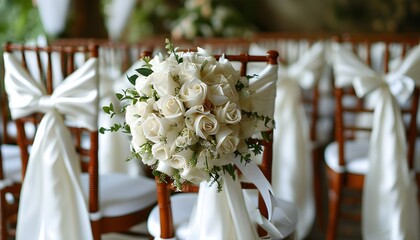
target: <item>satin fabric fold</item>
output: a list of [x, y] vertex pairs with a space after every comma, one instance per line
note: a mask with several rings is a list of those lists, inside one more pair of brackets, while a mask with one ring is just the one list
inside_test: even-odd
[[308, 235], [312, 227], [315, 216], [313, 184], [313, 168], [311, 158], [311, 146], [309, 134], [309, 125], [302, 101], [301, 92], [301, 88], [308, 89], [313, 88], [321, 73], [324, 63], [324, 47], [322, 43], [318, 42], [311, 47], [304, 53], [300, 57], [296, 62], [288, 66], [280, 66], [279, 71], [276, 89], [275, 112], [274, 118], [276, 122], [276, 127], [274, 133], [272, 183], [275, 195], [278, 197], [293, 203], [297, 206], [298, 210], [297, 239], [303, 239]]
[[[373, 127], [370, 141], [369, 158], [369, 170], [365, 176], [362, 206], [362, 234], [365, 239], [419, 239], [419, 211], [417, 201], [417, 189], [412, 172], [408, 169], [406, 138], [400, 107], [397, 100], [403, 101], [407, 99], [416, 85], [420, 84], [420, 72], [418, 68], [420, 61], [420, 47], [413, 48], [397, 69], [385, 75], [377, 74], [348, 50], [338, 44], [333, 44], [333, 63], [337, 86], [341, 87], [353, 85], [358, 96], [362, 97], [370, 93], [376, 94], [373, 121]], [[399, 80], [400, 84], [396, 84]]]
[[[108, 106], [112, 103], [116, 112], [120, 110], [121, 104], [116, 97], [116, 93], [122, 93], [122, 89], [127, 89], [131, 85], [127, 79], [127, 75], [132, 75], [137, 68], [141, 67], [144, 63], [144, 61], [137, 61], [124, 73], [119, 72], [115, 67], [116, 63], [108, 63], [104, 60], [99, 62], [100, 70], [100, 94], [99, 127], [103, 127], [108, 128], [114, 124], [124, 122], [125, 115], [119, 114], [115, 114], [111, 119], [109, 114], [105, 113], [102, 109], [103, 106]], [[127, 162], [126, 159], [131, 156], [130, 145], [130, 139], [127, 134], [120, 131], [116, 132], [101, 134], [98, 135], [99, 149], [98, 157], [99, 159], [99, 171], [101, 174], [114, 173], [126, 173], [133, 177], [139, 175], [140, 169], [137, 161], [131, 161]], [[109, 49], [105, 49], [102, 51], [112, 51]]]
[[[280, 199], [275, 199], [271, 187], [269, 183], [255, 163], [254, 162], [242, 168], [242, 172], [249, 172], [244, 176], [258, 185], [263, 192], [266, 203], [270, 213], [269, 219], [263, 219], [261, 214], [257, 214], [249, 215], [239, 181], [235, 181], [229, 176], [223, 176], [223, 189], [218, 193], [216, 184], [209, 186], [208, 182], [201, 183], [199, 190], [197, 203], [194, 208], [190, 219], [189, 232], [189, 239], [254, 239], [259, 239], [256, 229], [256, 224], [264, 225], [266, 229], [271, 231], [274, 236], [279, 237], [283, 236], [270, 220], [275, 207], [278, 208]], [[275, 87], [277, 75], [277, 65], [268, 65], [254, 78], [250, 79], [250, 89], [255, 93], [251, 95], [251, 111], [255, 111], [266, 116], [273, 117], [274, 109]], [[295, 219], [292, 210], [287, 209], [286, 213], [293, 216], [285, 216], [285, 219]], [[293, 220], [283, 224], [294, 230]], [[262, 125], [255, 129], [256, 132], [265, 131], [267, 128]], [[246, 168], [249, 166], [255, 166], [248, 169]]]
[[258, 234], [255, 225], [253, 225], [246, 209], [245, 203], [239, 181], [233, 180], [231, 176], [222, 176], [223, 186], [223, 190], [218, 192], [216, 183], [210, 186], [208, 182], [201, 182], [197, 202], [190, 220], [188, 240], [193, 240], [220, 239], [243, 240], [253, 240], [258, 239]]
[[9, 105], [13, 119], [25, 116], [35, 112], [45, 112], [40, 124], [32, 146], [24, 182], [22, 186], [19, 208], [16, 239], [93, 239], [91, 229], [88, 209], [80, 185], [80, 176], [81, 172], [79, 158], [76, 152], [70, 132], [64, 123], [72, 126], [83, 127], [93, 131], [97, 130], [98, 88], [97, 81], [97, 59], [93, 58], [88, 60], [84, 65], [64, 80], [55, 90], [51, 96], [46, 96], [44, 87], [34, 80], [20, 65], [12, 54], [4, 53], [5, 69], [5, 85], [9, 100]]

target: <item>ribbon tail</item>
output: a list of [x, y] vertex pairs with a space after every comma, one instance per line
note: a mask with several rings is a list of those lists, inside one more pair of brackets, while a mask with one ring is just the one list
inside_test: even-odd
[[80, 165], [78, 156], [73, 147], [70, 133], [66, 127], [60, 114], [56, 110], [46, 114], [40, 123], [39, 128], [32, 147], [26, 175], [23, 183], [19, 207], [17, 229], [17, 239], [62, 239], [57, 237], [65, 237], [71, 239], [93, 239], [87, 207], [81, 188], [79, 179], [80, 173]]

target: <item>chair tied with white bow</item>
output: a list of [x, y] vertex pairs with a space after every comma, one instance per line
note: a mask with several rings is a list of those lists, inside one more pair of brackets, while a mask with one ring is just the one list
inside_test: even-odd
[[324, 45], [321, 41], [313, 45], [294, 63], [288, 66], [280, 66], [277, 84], [277, 90], [275, 104], [275, 113], [274, 118], [277, 126], [274, 131], [274, 146], [276, 146], [273, 151], [273, 179], [272, 183], [275, 194], [279, 197], [292, 202], [298, 207], [298, 215], [297, 238], [302, 239], [308, 234], [311, 228], [315, 217], [312, 169], [312, 163], [310, 160], [311, 149], [309, 131], [309, 124], [305, 112], [301, 96], [301, 87], [304, 89], [309, 89], [315, 86], [324, 65]]
[[76, 152], [71, 134], [67, 126], [83, 127], [91, 131], [97, 131], [98, 88], [97, 69], [97, 58], [91, 58], [82, 66], [70, 75], [48, 96], [44, 85], [33, 79], [30, 75], [20, 64], [12, 53], [4, 52], [5, 74], [5, 83], [12, 119], [18, 119], [38, 112], [45, 113], [39, 125], [31, 150], [28, 164], [22, 188], [19, 207], [17, 230], [17, 239], [59, 239], [63, 238], [72, 239], [92, 239], [91, 227], [87, 205], [82, 192], [79, 178], [81, 173], [79, 157]]
[[420, 73], [419, 69], [420, 59], [420, 47], [416, 47], [410, 52], [397, 70], [384, 75], [376, 73], [347, 49], [336, 42], [333, 46], [333, 64], [335, 75], [335, 86], [340, 87], [353, 86], [358, 97], [361, 98], [375, 92], [375, 103], [369, 153], [369, 169], [365, 177], [362, 206], [363, 235], [364, 239], [419, 239], [419, 219], [418, 206], [416, 198], [416, 187], [409, 169], [407, 161], [407, 154], [406, 137], [399, 102], [405, 102], [411, 95], [420, 82]]

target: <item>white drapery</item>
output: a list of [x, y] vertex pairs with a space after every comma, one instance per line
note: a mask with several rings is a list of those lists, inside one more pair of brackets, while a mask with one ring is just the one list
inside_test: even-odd
[[369, 170], [365, 177], [362, 206], [362, 231], [364, 239], [419, 239], [419, 213], [417, 199], [417, 189], [413, 177], [413, 173], [408, 169], [406, 138], [398, 101], [403, 102], [409, 98], [415, 86], [420, 84], [420, 47], [416, 47], [410, 52], [397, 69], [385, 75], [378, 74], [343, 46], [336, 43], [333, 47], [333, 63], [335, 75], [336, 86], [341, 87], [353, 85], [358, 96], [362, 97], [370, 93], [376, 93], [376, 97], [373, 120], [373, 127], [370, 141], [369, 158]]
[[79, 158], [76, 152], [71, 135], [64, 121], [69, 125], [86, 128], [93, 131], [97, 131], [98, 88], [97, 81], [97, 58], [91, 58], [80, 68], [64, 80], [55, 90], [51, 96], [47, 96], [44, 86], [32, 78], [20, 65], [13, 55], [5, 52], [4, 56], [5, 68], [5, 83], [8, 96], [11, 115], [13, 119], [25, 116], [35, 112], [44, 112], [45, 114], [39, 126], [31, 151], [26, 173], [21, 192], [16, 235], [17, 239], [92, 239], [90, 221], [86, 203], [80, 185], [80, 176], [81, 172]]

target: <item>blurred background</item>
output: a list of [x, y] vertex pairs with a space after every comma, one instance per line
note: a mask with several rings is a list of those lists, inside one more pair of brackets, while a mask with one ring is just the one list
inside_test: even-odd
[[276, 1], [266, 0], [111, 0], [1, 0], [0, 4], [0, 41], [30, 41], [44, 35], [49, 41], [58, 38], [108, 38], [116, 41], [133, 42], [159, 35], [170, 35], [174, 38], [189, 40], [199, 36], [210, 37], [245, 37], [255, 32], [327, 32], [331, 33], [352, 32], [420, 32], [420, 0], [282, 0]]

